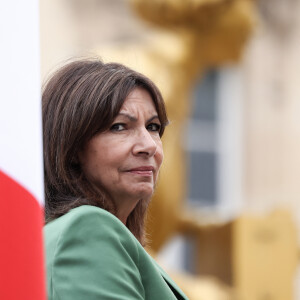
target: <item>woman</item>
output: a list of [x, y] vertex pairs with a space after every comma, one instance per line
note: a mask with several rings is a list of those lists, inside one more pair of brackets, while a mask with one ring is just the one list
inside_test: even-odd
[[122, 65], [114, 63], [106, 64], [99, 61], [82, 60], [70, 63], [57, 71], [47, 83], [43, 92], [43, 108], [46, 215], [45, 233], [47, 269], [48, 299], [72, 300], [109, 299], [187, 299], [176, 285], [144, 250], [144, 216], [155, 187], [163, 157], [161, 138], [168, 121], [162, 97], [155, 85], [146, 77]]

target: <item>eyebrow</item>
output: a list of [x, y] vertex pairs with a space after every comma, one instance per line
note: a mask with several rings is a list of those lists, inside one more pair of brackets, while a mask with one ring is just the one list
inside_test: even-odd
[[[132, 116], [133, 115], [131, 115], [124, 113], [119, 113], [118, 116], [124, 116], [130, 120], [130, 121], [135, 122], [137, 121], [137, 118]], [[159, 121], [159, 119], [158, 115], [156, 115], [152, 116], [149, 120], [148, 118], [147, 123], [153, 121], [154, 119], [158, 119]]]

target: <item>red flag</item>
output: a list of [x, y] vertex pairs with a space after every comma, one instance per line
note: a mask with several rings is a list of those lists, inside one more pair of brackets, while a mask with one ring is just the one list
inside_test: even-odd
[[0, 71], [0, 299], [7, 300], [46, 300], [42, 235], [43, 217], [42, 210], [43, 206], [42, 147], [40, 91], [39, 36], [39, 15], [38, 0], [15, 0], [6, 2], [1, 6], [0, 15], [0, 38], [1, 42], [0, 55], [2, 59]]
[[42, 215], [40, 206], [36, 199], [24, 188], [4, 173], [0, 171], [0, 188], [1, 192], [0, 211], [0, 299], [15, 300], [13, 299], [32, 300], [45, 299], [43, 254], [41, 228], [42, 228]]

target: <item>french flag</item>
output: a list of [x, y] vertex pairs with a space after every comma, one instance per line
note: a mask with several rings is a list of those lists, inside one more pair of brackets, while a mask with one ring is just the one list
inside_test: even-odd
[[42, 145], [40, 85], [39, 26], [39, 15], [38, 0], [15, 0], [2, 2], [0, 13], [0, 39], [1, 43], [0, 52], [1, 61], [0, 74], [0, 299], [7, 300], [45, 300], [45, 273], [42, 236], [43, 218], [43, 174]]

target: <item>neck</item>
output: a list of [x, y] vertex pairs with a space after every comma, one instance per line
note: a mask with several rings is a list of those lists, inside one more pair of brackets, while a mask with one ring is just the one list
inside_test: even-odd
[[127, 217], [129, 216], [123, 216], [118, 214], [117, 216], [120, 221], [126, 226], [127, 221]]
[[117, 216], [121, 222], [125, 225], [127, 224], [127, 221], [128, 217], [134, 209], [139, 201], [142, 201], [140, 200], [135, 200], [131, 199], [127, 201], [124, 199], [122, 199], [122, 202], [117, 205]]

